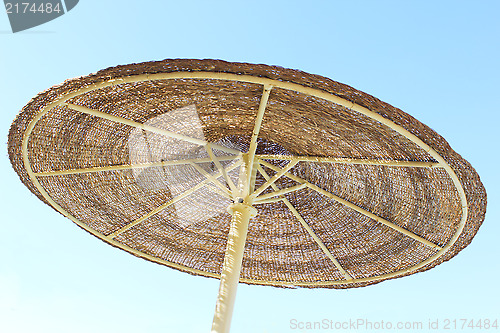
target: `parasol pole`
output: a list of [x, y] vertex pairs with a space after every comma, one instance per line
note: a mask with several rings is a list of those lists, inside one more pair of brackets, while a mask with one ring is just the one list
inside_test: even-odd
[[239, 186], [238, 193], [235, 197], [234, 202], [228, 209], [232, 216], [232, 218], [223, 265], [220, 281], [219, 293], [216, 306], [212, 327], [212, 333], [228, 333], [229, 331], [237, 288], [239, 280], [242, 261], [250, 218], [256, 216], [257, 211], [252, 205], [254, 197], [254, 190], [257, 160], [256, 155], [257, 141], [266, 107], [272, 87], [272, 85], [265, 84], [263, 87], [262, 95], [257, 113], [250, 143], [249, 151], [242, 156], [244, 162], [241, 167], [239, 178]]
[[228, 237], [227, 245], [220, 282], [219, 292], [212, 326], [212, 333], [228, 333], [230, 328], [237, 288], [239, 281], [241, 267], [248, 227], [250, 218], [256, 214], [256, 209], [250, 205], [242, 202], [237, 202], [228, 207], [228, 210], [232, 215], [231, 225]]
[[227, 333], [229, 332], [240, 273], [249, 223], [250, 218], [256, 216], [257, 211], [252, 205], [252, 199], [249, 195], [249, 188], [248, 184], [250, 173], [249, 167], [252, 163], [249, 159], [249, 154], [243, 154], [242, 158], [244, 162], [241, 166], [239, 178], [239, 190], [234, 199], [234, 203], [229, 206], [227, 210], [232, 216], [231, 224], [229, 232], [220, 280], [220, 286], [212, 326], [211, 333]]

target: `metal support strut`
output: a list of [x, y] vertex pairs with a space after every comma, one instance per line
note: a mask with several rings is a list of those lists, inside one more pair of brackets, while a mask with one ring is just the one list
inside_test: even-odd
[[255, 208], [244, 203], [233, 203], [227, 210], [232, 214], [232, 218], [223, 265], [218, 296], [212, 326], [211, 333], [229, 333], [233, 310], [240, 273], [248, 228], [249, 221], [251, 217], [255, 216], [257, 212]]

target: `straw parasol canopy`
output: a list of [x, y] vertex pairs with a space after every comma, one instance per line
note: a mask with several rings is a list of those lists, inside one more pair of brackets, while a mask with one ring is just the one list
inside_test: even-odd
[[471, 242], [485, 216], [486, 194], [477, 172], [441, 136], [406, 113], [365, 93], [327, 78], [281, 67], [210, 60], [184, 60], [176, 59], [112, 67], [87, 76], [72, 79], [39, 94], [26, 105], [12, 124], [8, 144], [10, 160], [21, 181], [41, 200], [88, 232], [108, 243], [142, 258], [195, 275], [219, 278], [222, 270], [234, 205], [240, 203], [255, 208], [248, 227], [239, 280], [244, 283], [279, 287], [344, 288], [359, 287], [428, 270], [453, 257]]

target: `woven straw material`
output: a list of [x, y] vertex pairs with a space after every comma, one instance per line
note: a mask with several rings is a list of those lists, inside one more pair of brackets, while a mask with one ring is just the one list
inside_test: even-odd
[[[210, 78], [175, 78], [120, 82], [145, 74], [188, 72], [228, 73], [291, 83], [337, 96], [363, 107], [410, 132], [438, 153], [455, 173], [466, 197], [467, 218], [457, 239], [442, 255], [433, 260], [439, 249], [428, 246], [308, 186], [284, 195], [340, 265], [354, 280], [348, 281], [283, 201], [255, 205], [259, 214], [250, 221], [241, 273], [241, 282], [286, 287], [308, 287], [345, 288], [358, 287], [427, 270], [453, 257], [470, 243], [484, 219], [486, 207], [486, 193], [477, 173], [441, 136], [406, 113], [365, 93], [323, 77], [281, 67], [209, 60], [166, 60], [108, 68], [88, 76], [72, 79], [39, 94], [26, 105], [12, 124], [8, 144], [10, 160], [21, 181], [40, 199], [106, 242], [139, 256], [193, 274], [217, 278], [221, 271], [231, 217], [225, 208], [232, 202], [211, 183], [163, 209], [158, 208], [206, 179], [194, 165], [182, 165], [36, 176], [45, 172], [192, 159], [211, 158], [203, 147], [136, 128], [126, 124], [80, 112], [64, 105], [47, 106], [68, 94], [80, 92], [65, 102], [241, 151], [248, 152], [263, 89], [261, 83]], [[460, 194], [449, 173], [443, 168], [410, 167], [301, 161], [263, 194], [298, 185], [302, 179], [440, 247], [446, 247], [460, 228], [463, 212]], [[257, 155], [285, 155], [394, 161], [439, 162], [417, 144], [389, 126], [351, 109], [321, 98], [275, 86], [271, 91], [258, 137]], [[263, 158], [262, 169], [270, 178], [287, 165], [287, 161]], [[220, 162], [223, 167], [233, 167], [228, 176], [237, 184], [239, 168], [233, 159]], [[225, 183], [212, 162], [197, 164], [205, 172]], [[257, 172], [255, 189], [266, 182], [265, 176]], [[27, 160], [23, 160], [23, 138], [30, 131], [26, 147]], [[214, 149], [214, 156], [227, 157], [230, 153]], [[95, 89], [91, 87], [110, 81], [114, 84]], [[138, 219], [142, 220], [126, 230], [122, 229]], [[418, 269], [410, 269], [426, 261]]]

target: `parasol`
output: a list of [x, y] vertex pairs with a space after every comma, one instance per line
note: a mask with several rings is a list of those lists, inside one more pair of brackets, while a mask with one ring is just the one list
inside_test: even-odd
[[486, 204], [486, 192], [474, 168], [451, 148], [441, 136], [406, 113], [365, 93], [327, 78], [281, 67], [209, 60], [174, 59], [112, 67], [84, 77], [72, 79], [39, 94], [26, 105], [13, 123], [9, 135], [9, 155], [13, 166], [23, 183], [40, 199], [90, 233], [108, 243], [139, 257], [189, 273], [221, 279], [212, 331], [228, 333], [238, 282], [279, 287], [334, 288], [360, 287], [428, 270], [451, 258], [470, 243], [484, 219]]

